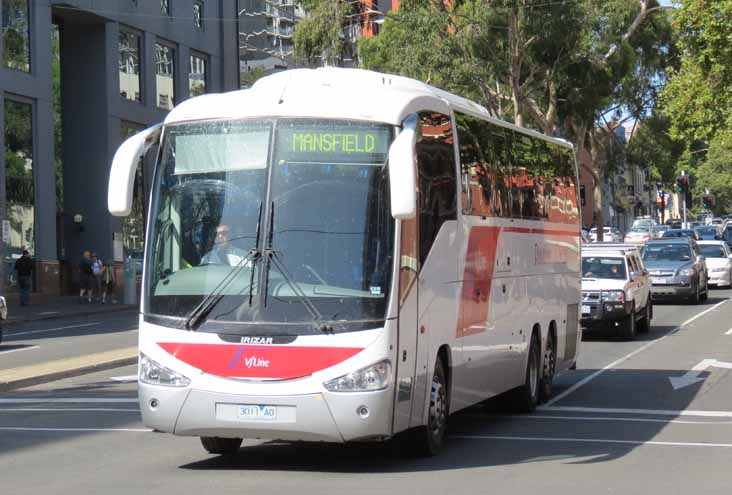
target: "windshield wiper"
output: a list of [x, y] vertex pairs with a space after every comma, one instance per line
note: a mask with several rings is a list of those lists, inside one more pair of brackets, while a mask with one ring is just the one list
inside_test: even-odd
[[[210, 294], [206, 295], [202, 301], [194, 308], [186, 319], [184, 325], [186, 329], [194, 330], [220, 301], [223, 297], [223, 292], [245, 267], [251, 262], [252, 278], [250, 279], [249, 292], [249, 300], [251, 305], [253, 279], [253, 275], [256, 263], [261, 255], [261, 251], [256, 247], [249, 251], [248, 255], [241, 259], [224, 278], [219, 283]], [[261, 221], [262, 203], [260, 205], [256, 233], [257, 242], [254, 246], [258, 246]]]
[[[298, 283], [287, 270], [276, 251], [272, 247], [273, 240], [274, 214], [274, 201], [270, 209], [270, 214], [268, 242], [268, 246], [263, 251], [263, 255], [267, 258], [269, 262], [273, 263], [277, 269], [281, 274], [297, 298], [309, 313], [313, 320], [313, 326], [319, 331], [325, 333], [334, 332], [334, 327], [328, 325], [323, 321], [323, 317], [317, 307], [307, 295]], [[265, 283], [263, 291], [264, 297], [264, 305], [266, 308], [269, 276], [269, 269], [267, 266], [267, 273], [265, 273]]]

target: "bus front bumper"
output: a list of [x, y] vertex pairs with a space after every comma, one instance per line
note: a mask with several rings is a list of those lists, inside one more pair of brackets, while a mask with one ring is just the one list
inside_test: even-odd
[[[392, 426], [392, 402], [394, 395], [392, 386], [382, 391], [358, 393], [334, 393], [326, 392], [288, 396], [227, 394], [203, 391], [193, 388], [175, 388], [139, 383], [139, 398], [143, 423], [153, 429], [178, 435], [302, 441], [342, 442], [354, 440], [381, 439], [391, 436]], [[253, 407], [274, 411], [274, 418], [247, 419], [242, 417], [242, 408]]]

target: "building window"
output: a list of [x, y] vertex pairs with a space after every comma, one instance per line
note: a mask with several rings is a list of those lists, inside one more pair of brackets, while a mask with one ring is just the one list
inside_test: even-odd
[[201, 56], [191, 54], [190, 57], [189, 86], [189, 95], [192, 97], [201, 95], [206, 93], [206, 58]]
[[195, 27], [199, 29], [203, 29], [203, 23], [204, 9], [203, 0], [195, 0], [193, 6], [193, 13], [194, 23]]
[[35, 243], [34, 216], [33, 138], [33, 105], [5, 98], [4, 102], [5, 142], [6, 209], [2, 227], [2, 231], [5, 238], [4, 253], [7, 281], [10, 285], [14, 285], [12, 266], [15, 260], [21, 256], [22, 250], [27, 249], [33, 256]]
[[169, 110], [173, 108], [175, 100], [174, 88], [175, 74], [175, 49], [167, 45], [157, 42], [155, 46], [156, 58], [156, 83], [157, 105], [158, 107]]
[[133, 101], [141, 102], [140, 72], [141, 62], [140, 52], [141, 37], [137, 34], [128, 31], [120, 30], [118, 47], [119, 57], [119, 74], [120, 94], [122, 98]]
[[30, 48], [30, 19], [29, 4], [28, 0], [2, 0], [2, 17], [3, 65], [8, 68], [26, 72], [30, 72], [31, 57]]
[[161, 0], [161, 9], [162, 13], [166, 15], [170, 15], [171, 11], [170, 10], [170, 0]]

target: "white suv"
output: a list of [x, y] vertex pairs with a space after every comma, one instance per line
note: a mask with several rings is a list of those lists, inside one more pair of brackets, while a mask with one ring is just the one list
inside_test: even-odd
[[600, 244], [595, 246], [582, 246], [582, 278], [581, 325], [589, 330], [600, 327], [616, 329], [624, 340], [633, 340], [637, 332], [645, 332], [649, 331], [653, 313], [651, 294], [651, 282], [644, 266], [637, 246], [624, 244], [606, 245]]

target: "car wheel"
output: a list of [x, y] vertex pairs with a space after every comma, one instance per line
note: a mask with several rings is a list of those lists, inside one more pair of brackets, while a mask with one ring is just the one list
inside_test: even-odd
[[449, 402], [448, 398], [446, 374], [442, 360], [438, 358], [436, 364], [432, 382], [427, 425], [415, 429], [411, 434], [412, 445], [417, 454], [427, 456], [434, 456], [440, 451], [443, 445], [446, 434], [447, 422], [449, 415]]
[[705, 282], [705, 288], [702, 297], [701, 301], [706, 301], [708, 298], [709, 292], [709, 288], [708, 277]]
[[621, 331], [620, 335], [623, 340], [630, 341], [634, 340], [636, 333], [636, 317], [635, 308], [633, 304], [630, 314], [626, 318], [621, 324]]
[[542, 373], [539, 391], [539, 402], [543, 403], [547, 401], [551, 398], [556, 367], [556, 345], [553, 337], [550, 332], [547, 337], [546, 350], [545, 348], [542, 365]]
[[540, 347], [538, 335], [533, 334], [531, 340], [527, 362], [524, 384], [509, 393], [508, 399], [511, 410], [517, 413], [530, 413], [534, 411], [539, 401], [539, 387], [541, 378], [540, 373]]
[[650, 331], [652, 315], [652, 304], [649, 298], [644, 310], [644, 315], [641, 321], [641, 323], [638, 329], [640, 333], [646, 333]]
[[201, 437], [200, 438], [201, 443], [206, 451], [212, 454], [218, 454], [229, 455], [236, 454], [241, 446], [242, 440], [241, 438], [202, 437]]
[[699, 283], [697, 283], [695, 288], [695, 292], [693, 296], [692, 297], [691, 302], [694, 304], [699, 304], [701, 300], [700, 290]]

